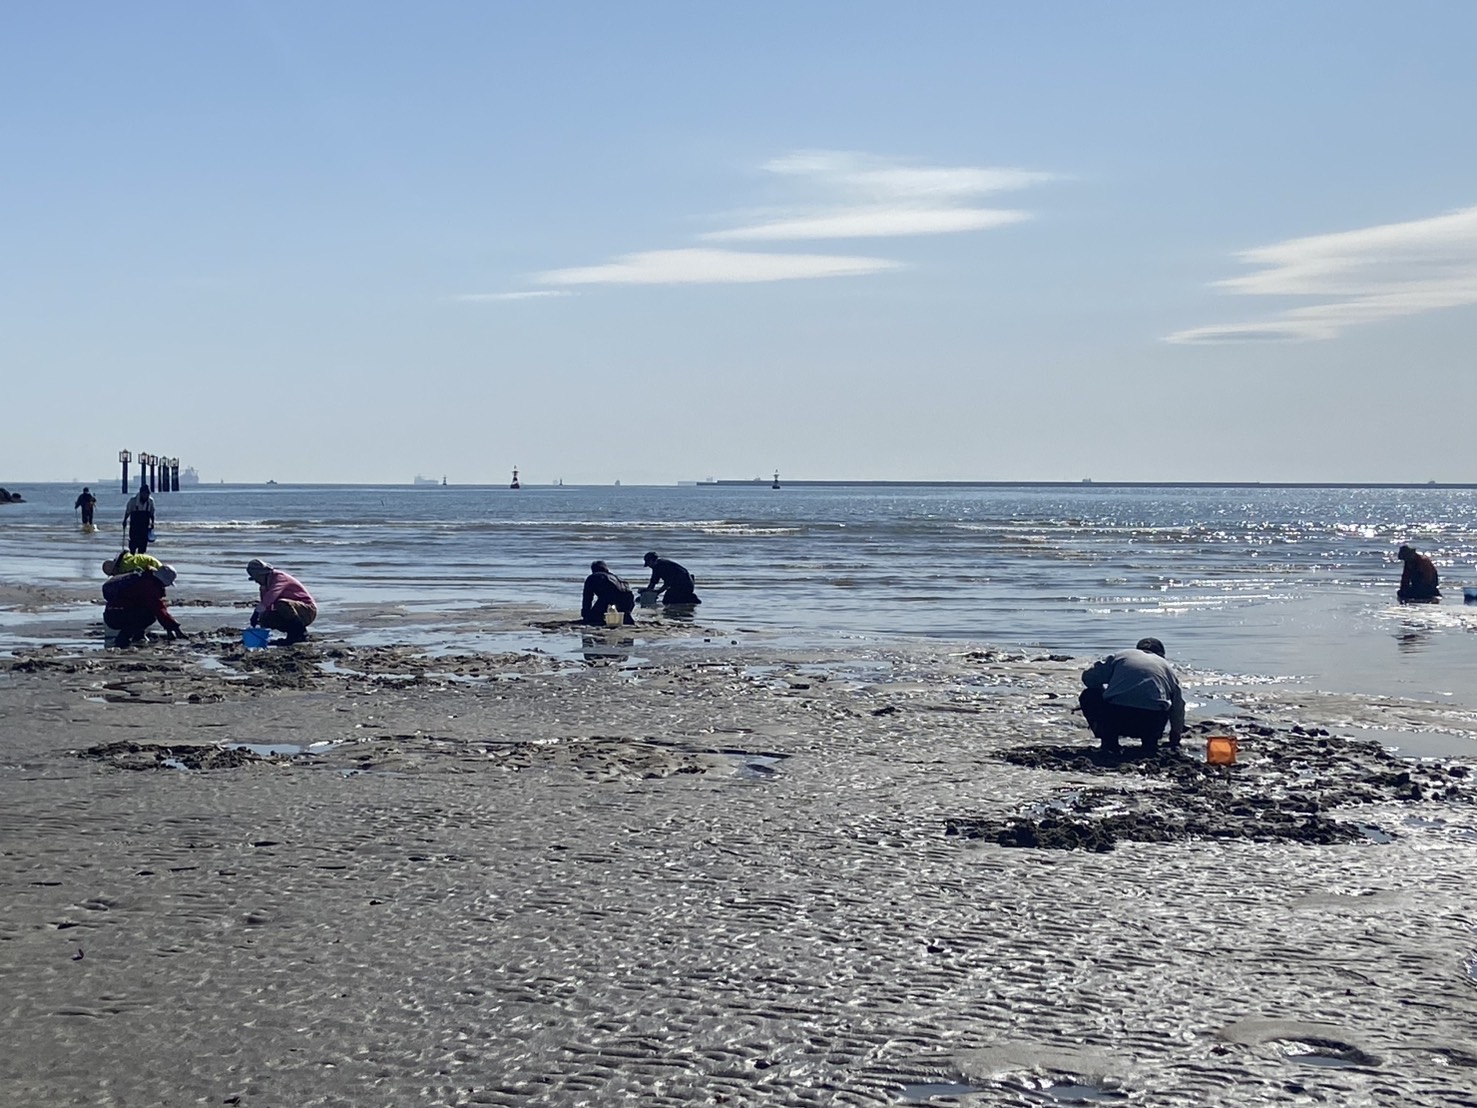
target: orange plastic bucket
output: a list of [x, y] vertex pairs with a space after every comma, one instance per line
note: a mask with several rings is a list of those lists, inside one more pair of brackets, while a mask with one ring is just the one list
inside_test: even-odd
[[1217, 735], [1208, 737], [1207, 741], [1206, 756], [1207, 763], [1214, 765], [1234, 765], [1236, 761], [1238, 743], [1236, 738], [1231, 736]]

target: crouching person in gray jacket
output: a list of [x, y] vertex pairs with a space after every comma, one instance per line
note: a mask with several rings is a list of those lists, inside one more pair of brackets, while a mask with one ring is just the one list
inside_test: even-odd
[[1105, 752], [1118, 752], [1120, 738], [1140, 739], [1144, 753], [1156, 753], [1159, 740], [1168, 724], [1170, 748], [1178, 748], [1184, 727], [1185, 707], [1179, 680], [1165, 658], [1165, 647], [1157, 638], [1143, 638], [1132, 649], [1111, 655], [1094, 664], [1082, 674], [1084, 689], [1079, 698], [1079, 703], [1090, 728]]

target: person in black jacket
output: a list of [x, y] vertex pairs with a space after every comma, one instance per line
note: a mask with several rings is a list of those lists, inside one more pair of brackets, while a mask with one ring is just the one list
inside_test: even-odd
[[94, 521], [94, 513], [97, 500], [88, 487], [84, 487], [81, 493], [74, 502], [74, 509], [80, 509], [81, 515], [81, 521], [84, 526], [92, 525]]
[[682, 565], [670, 559], [660, 557], [655, 551], [644, 554], [644, 563], [651, 571], [651, 579], [646, 589], [661, 595], [663, 605], [694, 605], [702, 602], [694, 590], [694, 578]]
[[1439, 574], [1432, 560], [1408, 544], [1402, 544], [1397, 554], [1403, 565], [1402, 576], [1396, 598], [1402, 603], [1430, 603], [1438, 601], [1441, 597], [1439, 586]]
[[155, 522], [155, 506], [148, 485], [141, 485], [138, 491], [127, 503], [123, 519], [129, 553], [146, 553]]
[[635, 604], [635, 596], [626, 581], [611, 572], [604, 561], [596, 561], [591, 564], [591, 573], [585, 580], [582, 599], [581, 622], [593, 625], [603, 625], [608, 608], [613, 607], [623, 615], [623, 624], [635, 624], [632, 614]]

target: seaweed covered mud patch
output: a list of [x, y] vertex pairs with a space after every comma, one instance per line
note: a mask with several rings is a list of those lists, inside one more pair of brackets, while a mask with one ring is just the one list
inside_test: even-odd
[[1002, 818], [951, 817], [945, 820], [945, 835], [994, 841], [1002, 846], [1110, 851], [1120, 842], [1171, 842], [1195, 839], [1301, 843], [1313, 845], [1390, 840], [1395, 834], [1359, 817], [1358, 808], [1375, 805], [1425, 802], [1470, 807], [1477, 799], [1471, 768], [1461, 764], [1411, 761], [1396, 756], [1376, 742], [1339, 738], [1322, 728], [1242, 726], [1236, 765], [1209, 765], [1198, 756], [1206, 735], [1220, 729], [1206, 722], [1188, 731], [1183, 749], [1142, 755], [1131, 743], [1119, 754], [1082, 746], [1031, 744], [1009, 748], [997, 756], [1010, 764], [1073, 776], [1073, 784], [1056, 789], [1049, 797]]

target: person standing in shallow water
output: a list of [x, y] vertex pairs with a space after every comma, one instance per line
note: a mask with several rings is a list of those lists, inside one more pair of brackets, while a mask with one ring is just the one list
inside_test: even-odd
[[661, 596], [663, 605], [694, 605], [702, 602], [694, 590], [694, 578], [682, 565], [670, 559], [660, 557], [655, 551], [644, 554], [644, 563], [651, 571], [650, 583], [646, 586], [647, 591], [655, 590]]
[[1408, 544], [1402, 544], [1398, 551], [1398, 557], [1403, 563], [1402, 575], [1397, 597], [1401, 603], [1422, 603], [1433, 602], [1440, 599], [1439, 574], [1433, 562], [1428, 556], [1421, 554]]
[[80, 509], [82, 526], [92, 526], [94, 521], [94, 512], [97, 501], [95, 496], [91, 494], [89, 487], [84, 487], [74, 503], [74, 508]]
[[148, 485], [141, 485], [138, 492], [127, 502], [123, 519], [129, 553], [146, 553], [150, 539], [150, 534], [155, 524], [155, 505]]
[[1167, 724], [1169, 728], [1169, 745], [1173, 750], [1179, 747], [1184, 726], [1185, 706], [1178, 678], [1165, 659], [1165, 648], [1158, 638], [1145, 637], [1133, 649], [1111, 655], [1096, 663], [1082, 674], [1084, 689], [1079, 698], [1080, 709], [1104, 752], [1119, 752], [1119, 740], [1124, 737], [1140, 739], [1144, 753], [1154, 753]]

